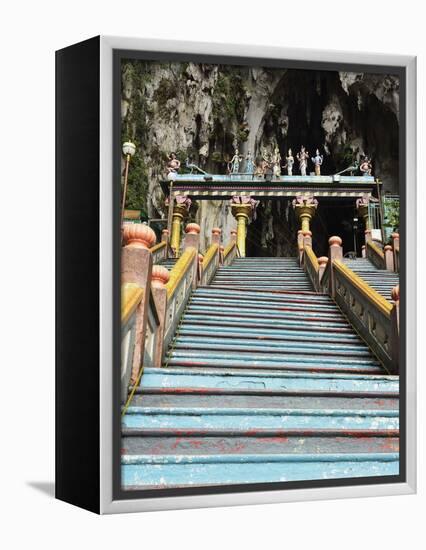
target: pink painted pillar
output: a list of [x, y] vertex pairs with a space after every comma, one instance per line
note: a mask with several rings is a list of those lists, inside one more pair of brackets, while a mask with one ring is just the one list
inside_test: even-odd
[[221, 245], [219, 248], [219, 265], [223, 265], [224, 263], [224, 246]]
[[303, 241], [304, 239], [302, 230], [298, 230], [297, 233], [297, 240], [298, 252], [299, 264], [302, 265], [303, 263]]
[[200, 233], [200, 226], [195, 223], [188, 223], [185, 229], [185, 236], [183, 246], [184, 250], [189, 247], [195, 248], [197, 252], [194, 259], [194, 264], [193, 268], [194, 272], [193, 281], [193, 288], [196, 288], [198, 284], [199, 260], [198, 255], [199, 251]]
[[154, 363], [154, 367], [162, 367], [163, 353], [164, 337], [166, 317], [167, 303], [167, 291], [164, 285], [170, 280], [170, 275], [168, 269], [160, 265], [154, 265], [152, 269], [151, 282], [151, 290], [155, 303], [159, 321], [159, 325], [157, 331], [155, 343], [153, 363]]
[[125, 245], [122, 250], [121, 275], [122, 284], [127, 283], [134, 283], [143, 289], [143, 296], [136, 313], [135, 346], [134, 345], [133, 365], [130, 383], [135, 384], [143, 361], [147, 317], [149, 302], [152, 265], [152, 256], [149, 250], [156, 242], [156, 237], [154, 231], [148, 226], [144, 224], [125, 224], [123, 228], [123, 237]]
[[400, 299], [399, 284], [393, 288], [391, 294], [394, 305], [391, 312], [391, 352], [392, 360], [394, 367], [395, 374], [397, 374], [399, 370], [399, 349], [400, 345], [399, 330], [399, 305]]
[[336, 287], [334, 278], [333, 267], [333, 262], [336, 260], [342, 260], [343, 256], [342, 239], [337, 236], [332, 236], [329, 240], [329, 250], [330, 274], [330, 284], [329, 286], [330, 294], [334, 299], [335, 293], [335, 287]]
[[211, 244], [216, 244], [220, 245], [221, 237], [221, 232], [222, 232], [220, 228], [215, 227], [212, 230]]
[[388, 245], [387, 244], [384, 248], [384, 254], [385, 260], [386, 270], [394, 272], [393, 271], [395, 270], [394, 265], [394, 254], [392, 246]]
[[365, 243], [373, 241], [372, 240], [372, 233], [371, 229], [366, 229], [364, 233], [365, 235]]
[[324, 256], [318, 258], [319, 272], [318, 271], [319, 279], [319, 283], [321, 283], [322, 278], [328, 263], [329, 259], [328, 257]]
[[309, 230], [303, 232], [303, 246], [307, 246], [312, 247], [312, 232]]
[[394, 256], [394, 267], [395, 271], [399, 271], [399, 260], [400, 240], [399, 233], [393, 233], [392, 236], [392, 245]]

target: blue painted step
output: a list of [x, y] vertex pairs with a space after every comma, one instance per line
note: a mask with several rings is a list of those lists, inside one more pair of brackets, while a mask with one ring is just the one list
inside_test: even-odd
[[391, 292], [393, 288], [399, 284], [399, 274], [384, 270], [379, 269], [375, 266], [366, 258], [359, 258], [355, 259], [345, 259], [344, 261], [346, 265], [363, 279], [373, 288], [387, 299], [391, 301]]

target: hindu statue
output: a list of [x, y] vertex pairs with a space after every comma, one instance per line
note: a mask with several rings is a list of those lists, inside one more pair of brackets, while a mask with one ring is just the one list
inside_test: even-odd
[[167, 173], [167, 178], [170, 179], [174, 179], [180, 168], [181, 164], [182, 163], [178, 160], [175, 152], [171, 152], [169, 156], [168, 157], [168, 162], [166, 167]]
[[246, 161], [246, 173], [250, 174], [254, 174], [255, 170], [255, 164], [253, 158], [253, 157], [250, 151], [248, 151], [248, 152], [245, 159]]
[[307, 162], [309, 158], [309, 153], [306, 151], [304, 146], [302, 145], [299, 153], [297, 153], [297, 159], [299, 163], [299, 166], [300, 172], [302, 176], [306, 176]]
[[365, 176], [371, 176], [372, 170], [372, 166], [371, 159], [367, 156], [365, 156], [362, 161], [359, 167], [360, 170], [364, 177]]
[[279, 178], [281, 175], [281, 157], [280, 152], [278, 147], [276, 147], [272, 156], [273, 172], [274, 177]]
[[314, 165], [315, 175], [317, 175], [317, 176], [321, 175], [321, 166], [323, 162], [323, 155], [320, 155], [319, 151], [317, 148], [316, 151], [315, 157], [312, 157], [311, 160]]
[[240, 173], [239, 172], [240, 164], [243, 159], [243, 158], [239, 153], [238, 147], [237, 149], [236, 147], [235, 152], [235, 153], [230, 162], [230, 172], [234, 174]]
[[292, 176], [292, 172], [294, 163], [294, 158], [292, 154], [292, 150], [293, 149], [289, 148], [286, 159], [286, 163], [285, 167], [287, 168], [287, 175]]

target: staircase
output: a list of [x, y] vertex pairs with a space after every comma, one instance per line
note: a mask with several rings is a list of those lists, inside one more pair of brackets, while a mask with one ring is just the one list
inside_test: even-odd
[[366, 258], [346, 259], [345, 257], [344, 261], [347, 266], [358, 275], [374, 289], [387, 299], [392, 301], [391, 294], [392, 289], [399, 284], [399, 275], [400, 274], [378, 268], [374, 265]]
[[126, 489], [290, 481], [398, 474], [398, 377], [388, 375], [354, 331], [328, 296], [313, 292], [307, 277], [294, 258], [236, 258], [230, 266], [219, 268], [210, 286], [197, 288], [192, 296], [161, 369], [147, 368], [131, 404], [123, 418], [122, 483]]
[[165, 267], [169, 270], [171, 270], [174, 266], [177, 261], [177, 258], [167, 258], [169, 259], [162, 260], [160, 264], [161, 265]]

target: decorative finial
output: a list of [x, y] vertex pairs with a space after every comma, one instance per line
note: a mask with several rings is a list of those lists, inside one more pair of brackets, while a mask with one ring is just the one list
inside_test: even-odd
[[151, 282], [151, 286], [154, 288], [163, 288], [165, 284], [169, 281], [170, 277], [170, 273], [169, 273], [168, 269], [163, 266], [159, 265], [155, 265], [152, 267]]
[[144, 224], [136, 224], [131, 223], [123, 225], [123, 239], [127, 247], [146, 249], [151, 248], [155, 244], [156, 240], [156, 236], [154, 232], [148, 225]]

